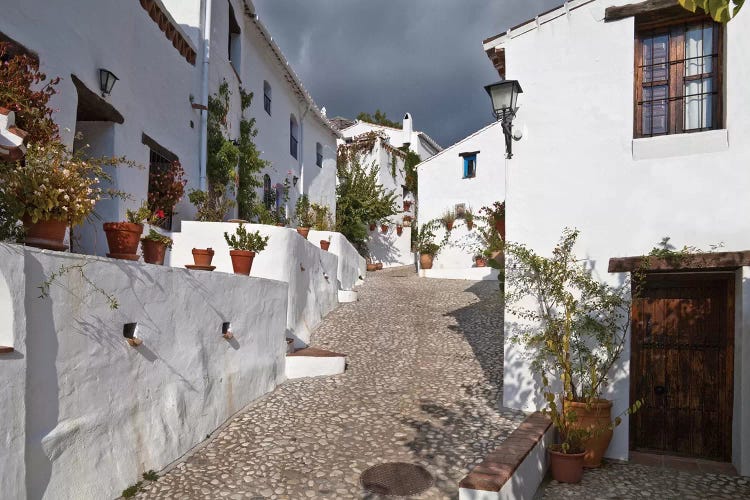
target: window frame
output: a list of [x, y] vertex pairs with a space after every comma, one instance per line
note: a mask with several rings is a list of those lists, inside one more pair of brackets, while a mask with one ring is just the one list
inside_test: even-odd
[[235, 14], [235, 12], [230, 0], [228, 0], [228, 32], [227, 36], [228, 40], [227, 45], [227, 59], [234, 71], [238, 79], [240, 79], [241, 57], [241, 27], [237, 21]]
[[[469, 152], [459, 153], [459, 157], [463, 158], [463, 174], [462, 179], [469, 179], [476, 178], [477, 168], [477, 158], [480, 151], [473, 151]], [[471, 162], [473, 162], [473, 170], [470, 171], [469, 167]]]
[[320, 168], [324, 167], [323, 166], [323, 147], [321, 143], [317, 141], [316, 146], [316, 165]]
[[[696, 133], [724, 128], [724, 101], [725, 97], [724, 80], [725, 54], [724, 41], [725, 33], [723, 24], [714, 22], [708, 15], [701, 14], [695, 15], [681, 8], [687, 15], [680, 14], [655, 20], [653, 16], [641, 20], [636, 17], [634, 39], [634, 80], [633, 103], [633, 137], [637, 139], [673, 135]], [[667, 79], [649, 83], [654, 87], [667, 85], [666, 108], [666, 133], [653, 133], [653, 119], [650, 133], [643, 133], [643, 94], [644, 88], [643, 77], [645, 70], [643, 55], [644, 40], [662, 35], [668, 35]], [[712, 57], [712, 72], [685, 76], [685, 38], [690, 27], [700, 23], [709, 23], [712, 28], [712, 54], [696, 57], [703, 58]], [[692, 80], [699, 81], [710, 78], [712, 82], [712, 101], [711, 105], [712, 123], [705, 127], [684, 130], [686, 96], [684, 89], [685, 83]], [[652, 98], [652, 102], [659, 100]]]
[[264, 102], [264, 109], [269, 116], [273, 115], [272, 114], [271, 110], [272, 102], [272, 89], [270, 83], [266, 80], [264, 80], [263, 88]]
[[[146, 134], [142, 132], [142, 143], [149, 149], [148, 176], [149, 180], [147, 188], [147, 199], [152, 190], [151, 173], [153, 169], [160, 169], [169, 168], [174, 161], [179, 161], [179, 157], [162, 146]], [[159, 226], [163, 229], [172, 231], [174, 214], [173, 210], [165, 213], [165, 218]]]
[[292, 114], [289, 121], [290, 125], [290, 155], [294, 158], [298, 160], [299, 158], [299, 141], [297, 136], [299, 127], [296, 117]]

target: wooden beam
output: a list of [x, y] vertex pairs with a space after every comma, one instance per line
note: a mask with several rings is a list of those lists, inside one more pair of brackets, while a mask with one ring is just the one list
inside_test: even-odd
[[647, 0], [639, 3], [620, 6], [612, 6], [605, 9], [605, 20], [606, 22], [619, 20], [644, 14], [650, 13], [655, 11], [673, 7], [680, 4], [675, 0]]
[[746, 266], [750, 266], [750, 251], [739, 251], [735, 252], [719, 252], [688, 254], [683, 256], [665, 257], [643, 256], [610, 258], [608, 271], [613, 273], [622, 272], [644, 271], [648, 272], [667, 271], [707, 271], [735, 269]]

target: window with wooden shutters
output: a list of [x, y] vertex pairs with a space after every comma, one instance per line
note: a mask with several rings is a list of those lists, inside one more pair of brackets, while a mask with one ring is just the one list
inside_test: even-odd
[[705, 16], [669, 23], [637, 24], [635, 103], [635, 137], [642, 137], [685, 133], [722, 128], [722, 48], [723, 34], [722, 25]]

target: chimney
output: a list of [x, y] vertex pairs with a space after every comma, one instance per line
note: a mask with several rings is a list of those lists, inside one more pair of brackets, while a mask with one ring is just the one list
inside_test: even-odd
[[412, 117], [411, 117], [410, 113], [406, 113], [403, 120], [402, 127], [403, 131], [408, 134], [409, 134], [410, 136], [413, 131]]

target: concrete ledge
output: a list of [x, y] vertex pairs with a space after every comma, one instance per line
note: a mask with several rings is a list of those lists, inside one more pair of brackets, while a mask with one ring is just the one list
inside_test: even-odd
[[308, 377], [330, 376], [344, 373], [346, 366], [346, 355], [312, 347], [298, 350], [286, 356], [286, 366], [285, 371], [288, 379], [292, 379]]
[[519, 500], [532, 499], [546, 472], [548, 464], [546, 451], [549, 445], [553, 443], [554, 430], [549, 419], [537, 411], [528, 417], [499, 447], [494, 450], [459, 483], [459, 500]]
[[498, 270], [488, 267], [472, 267], [474, 268], [454, 269], [449, 268], [443, 269], [438, 268], [428, 269], [419, 269], [419, 276], [424, 278], [449, 279], [479, 281], [486, 280], [498, 280]]
[[338, 299], [339, 303], [345, 303], [356, 302], [358, 299], [358, 292], [349, 290], [338, 290]]

